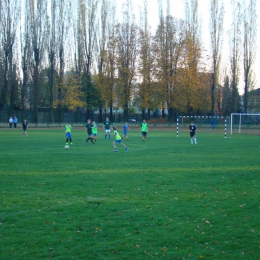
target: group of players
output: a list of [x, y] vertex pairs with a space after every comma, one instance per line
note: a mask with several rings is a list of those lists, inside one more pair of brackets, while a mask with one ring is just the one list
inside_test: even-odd
[[[123, 134], [125, 134], [121, 137], [117, 131], [115, 126], [112, 127], [114, 136], [115, 136], [115, 140], [113, 142], [113, 148], [114, 146], [113, 152], [117, 152], [117, 149], [116, 144], [119, 144], [123, 146], [128, 153], [129, 149], [122, 141], [123, 137], [124, 138], [128, 141], [128, 131], [129, 127], [127, 122], [125, 122], [123, 126]], [[91, 141], [93, 145], [98, 139], [98, 133], [97, 129], [98, 127], [94, 120], [92, 123], [90, 119], [88, 119], [87, 122], [86, 127], [86, 131], [88, 135], [88, 137], [85, 142], [88, 143], [88, 141]], [[66, 141], [66, 145], [70, 144], [74, 144], [72, 142], [71, 126], [69, 122], [65, 125]], [[142, 141], [145, 142], [147, 136], [148, 128], [148, 123], [144, 119], [140, 127], [141, 127], [142, 137]], [[110, 122], [108, 117], [104, 123], [105, 137], [105, 139], [110, 139], [111, 125], [111, 120]]]
[[[121, 137], [117, 131], [115, 126], [112, 127], [114, 136], [115, 136], [115, 140], [113, 142], [113, 146], [114, 148], [113, 152], [117, 152], [117, 149], [116, 144], [119, 144], [123, 146], [128, 153], [129, 149], [122, 141], [123, 137], [124, 138], [128, 141], [128, 124], [126, 121], [123, 126], [123, 136]], [[98, 139], [98, 127], [94, 120], [92, 123], [90, 119], [88, 119], [87, 122], [86, 127], [86, 131], [88, 135], [88, 137], [85, 142], [88, 143], [88, 141], [91, 141], [93, 145]], [[189, 127], [190, 134], [191, 144], [197, 144], [196, 134], [195, 136], [196, 128], [194, 122], [191, 122], [190, 126]], [[140, 126], [141, 127], [142, 137], [142, 141], [145, 142], [147, 136], [148, 128], [148, 123], [144, 119]], [[66, 140], [66, 144], [67, 146], [70, 140], [70, 144], [72, 144], [72, 141], [71, 126], [69, 122], [65, 125]], [[108, 119], [107, 117], [105, 123], [104, 121], [105, 139], [110, 139], [111, 125], [111, 121], [109, 121], [109, 117]]]

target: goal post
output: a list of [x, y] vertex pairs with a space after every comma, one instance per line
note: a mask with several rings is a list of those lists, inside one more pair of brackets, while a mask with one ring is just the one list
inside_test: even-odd
[[207, 116], [209, 115], [204, 116], [200, 115], [201, 116], [188, 116], [182, 115], [184, 116], [177, 116], [176, 133], [177, 137], [179, 137], [179, 135], [181, 128], [188, 126], [193, 121], [195, 124], [200, 126], [200, 128], [210, 128], [214, 129], [216, 128], [221, 129], [221, 127], [224, 131], [224, 136], [226, 139], [227, 133], [227, 124], [231, 123], [230, 122], [230, 118], [229, 117], [221, 116]]
[[238, 129], [238, 133], [241, 133], [241, 129], [244, 128], [250, 128], [255, 127], [258, 125], [260, 125], [260, 113], [253, 113], [255, 114], [247, 113], [231, 113], [230, 120], [230, 134], [232, 134], [234, 129], [234, 128]]

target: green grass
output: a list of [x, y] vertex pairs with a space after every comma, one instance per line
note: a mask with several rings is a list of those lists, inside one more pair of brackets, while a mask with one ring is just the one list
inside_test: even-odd
[[0, 153], [0, 187], [1, 191], [0, 212], [0, 259], [62, 259], [66, 260], [75, 259], [135, 259], [260, 259], [260, 205], [259, 201], [260, 195], [259, 135], [233, 135], [224, 140], [223, 134], [197, 132], [198, 145], [190, 145], [188, 133], [181, 133], [177, 139], [175, 132], [150, 131], [146, 142], [142, 143], [139, 131], [130, 131], [130, 142], [125, 142], [131, 150], [127, 153], [120, 145], [117, 153], [113, 153], [112, 140], [104, 140], [103, 131], [99, 131], [100, 138], [96, 144], [85, 143], [86, 134], [83, 130], [73, 130], [73, 143], [68, 151], [64, 150], [65, 136], [63, 130], [45, 130], [29, 129], [27, 137], [20, 135], [20, 130], [1, 130]]

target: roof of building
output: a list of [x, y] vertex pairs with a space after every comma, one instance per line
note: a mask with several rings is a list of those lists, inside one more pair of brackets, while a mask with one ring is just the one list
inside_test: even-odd
[[255, 89], [251, 91], [250, 90], [250, 94], [256, 95], [260, 95], [260, 88], [256, 88], [258, 89]]

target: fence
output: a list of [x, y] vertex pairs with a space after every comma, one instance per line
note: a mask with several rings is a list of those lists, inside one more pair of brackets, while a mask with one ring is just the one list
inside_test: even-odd
[[[8, 122], [9, 118], [12, 117], [12, 118], [17, 117], [19, 121], [20, 122], [22, 122], [25, 118], [29, 123], [33, 120], [31, 120], [32, 116], [32, 111], [28, 110], [24, 111], [25, 112], [19, 111], [15, 111], [11, 114], [8, 112], [1, 110], [0, 111], [0, 122]], [[62, 123], [68, 122], [73, 123], [84, 123], [90, 118], [87, 118], [87, 113], [83, 110], [84, 111], [70, 112], [64, 112], [63, 114], [63, 118]], [[49, 119], [49, 112], [45, 112], [39, 111], [38, 114], [38, 123], [47, 123], [51, 120], [47, 120]], [[129, 122], [141, 122], [142, 120], [142, 114], [130, 114], [129, 117]], [[122, 113], [113, 113], [113, 118], [109, 118], [113, 122], [123, 122], [124, 118]], [[100, 121], [101, 115], [100, 117], [100, 113], [96, 112], [91, 114], [90, 119], [93, 121]], [[55, 110], [53, 114], [54, 122], [58, 122], [58, 112], [56, 111]], [[102, 121], [106, 121], [105, 120], [106, 117], [110, 117], [108, 113], [102, 113]]]

